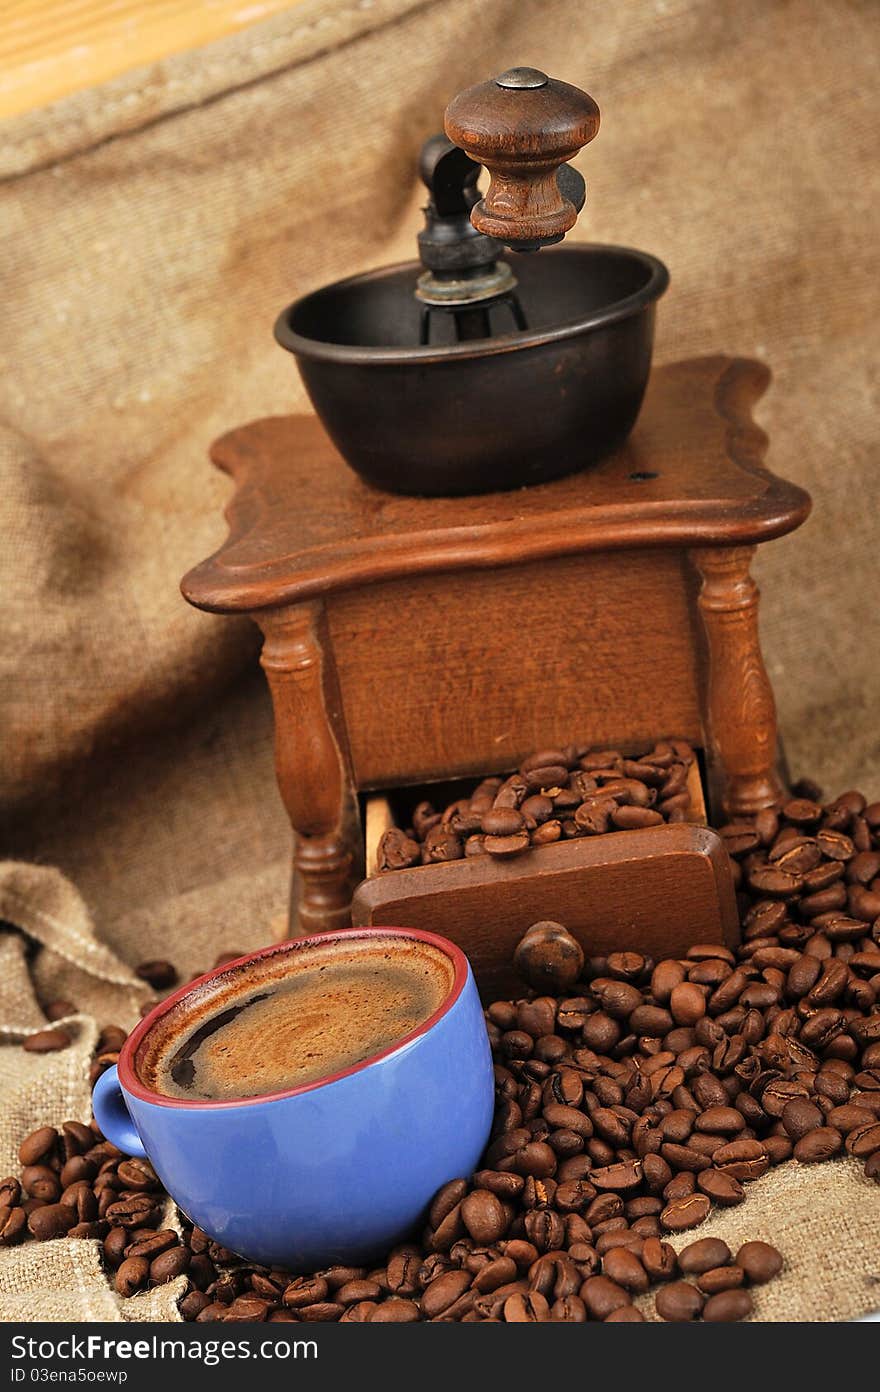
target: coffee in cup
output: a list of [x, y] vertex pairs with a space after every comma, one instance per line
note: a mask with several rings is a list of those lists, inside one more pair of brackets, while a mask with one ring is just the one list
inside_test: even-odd
[[305, 946], [293, 953], [274, 955], [247, 962], [193, 992], [166, 1014], [139, 1051], [135, 1067], [141, 1079], [152, 1090], [171, 1099], [224, 1101], [269, 1095], [312, 1084], [384, 1053], [414, 1032], [438, 1011], [453, 986], [453, 967], [447, 955], [427, 942], [380, 936], [345, 939], [344, 935]]

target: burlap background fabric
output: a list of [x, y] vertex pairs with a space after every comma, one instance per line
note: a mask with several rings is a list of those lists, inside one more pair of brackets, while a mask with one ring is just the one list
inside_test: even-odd
[[[674, 281], [659, 314], [657, 360], [719, 350], [767, 359], [776, 376], [759, 418], [772, 437], [771, 465], [812, 490], [817, 509], [804, 531], [762, 550], [763, 636], [791, 766], [837, 791], [856, 784], [880, 796], [875, 439], [877, 335], [875, 216], [878, 191], [873, 100], [878, 10], [869, 0], [541, 0], [307, 0], [289, 13], [202, 51], [184, 54], [5, 125], [0, 150], [3, 291], [0, 672], [2, 852], [0, 918], [17, 927], [0, 936], [0, 1147], [7, 1172], [20, 1136], [38, 1123], [88, 1115], [87, 1061], [99, 1024], [132, 1024], [146, 990], [129, 969], [146, 956], [171, 956], [185, 977], [229, 948], [248, 949], [275, 935], [287, 896], [289, 833], [273, 783], [268, 702], [255, 670], [256, 636], [247, 624], [195, 614], [178, 596], [178, 577], [221, 542], [227, 483], [206, 465], [205, 449], [216, 434], [258, 415], [308, 408], [293, 368], [270, 338], [274, 313], [295, 295], [353, 269], [411, 255], [419, 220], [416, 154], [453, 92], [515, 62], [529, 62], [589, 88], [603, 109], [602, 133], [582, 159], [590, 200], [576, 236], [640, 245], [667, 261]], [[705, 1231], [772, 1237], [787, 1253], [789, 1274], [758, 1297], [759, 1318], [849, 1318], [880, 1302], [879, 1194], [847, 1160], [809, 1172], [790, 1166], [751, 1188], [746, 1206], [712, 1218]], [[120, 1303], [110, 1290], [90, 1241], [0, 1252], [0, 1315], [4, 1318], [175, 1318], [173, 1287]], [[42, 1021], [40, 1004], [62, 994], [78, 1006], [71, 1049], [43, 1058], [23, 1054], [17, 1041]]]

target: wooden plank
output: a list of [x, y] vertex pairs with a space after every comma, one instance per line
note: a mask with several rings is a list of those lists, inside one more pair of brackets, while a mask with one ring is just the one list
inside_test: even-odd
[[384, 833], [395, 823], [390, 803], [387, 797], [375, 794], [367, 799], [365, 813], [365, 857], [366, 877], [369, 878], [377, 874], [378, 850], [379, 843]]
[[296, 8], [300, 0], [189, 0], [6, 0], [0, 11], [0, 116], [6, 117], [47, 105], [79, 90], [111, 80], [129, 70], [220, 39], [285, 10]]
[[699, 825], [706, 825], [708, 820], [704, 788], [699, 765], [695, 760], [688, 769], [687, 786], [690, 797], [690, 805], [687, 816], [687, 822]]

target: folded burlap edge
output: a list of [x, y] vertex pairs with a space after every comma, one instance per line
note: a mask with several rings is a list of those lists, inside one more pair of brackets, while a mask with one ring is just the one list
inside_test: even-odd
[[269, 18], [249, 28], [246, 46], [239, 32], [192, 50], [176, 53], [163, 60], [133, 69], [101, 85], [102, 100], [96, 104], [91, 87], [44, 107], [5, 120], [4, 139], [0, 144], [0, 179], [15, 178], [189, 108], [206, 104], [224, 94], [318, 57], [322, 52], [350, 43], [364, 34], [391, 24], [413, 12], [433, 5], [439, 0], [371, 0], [339, 5], [336, 0], [303, 0], [290, 11]]

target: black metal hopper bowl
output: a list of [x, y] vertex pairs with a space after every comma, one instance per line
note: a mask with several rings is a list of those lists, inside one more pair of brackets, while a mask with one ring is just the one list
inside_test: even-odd
[[[278, 342], [293, 354], [316, 412], [343, 457], [367, 482], [388, 491], [425, 496], [471, 494], [545, 482], [590, 466], [623, 444], [635, 422], [650, 372], [656, 301], [668, 286], [668, 271], [653, 255], [622, 247], [585, 244], [505, 259], [504, 248], [530, 254], [561, 241], [585, 201], [585, 183], [566, 160], [597, 133], [599, 112], [588, 94], [531, 69], [516, 69], [458, 95], [446, 110], [446, 136], [432, 137], [424, 146], [419, 169], [430, 195], [419, 243], [420, 260], [352, 277], [307, 294], [283, 311], [274, 327]], [[493, 178], [482, 200], [476, 186], [482, 164]]]

